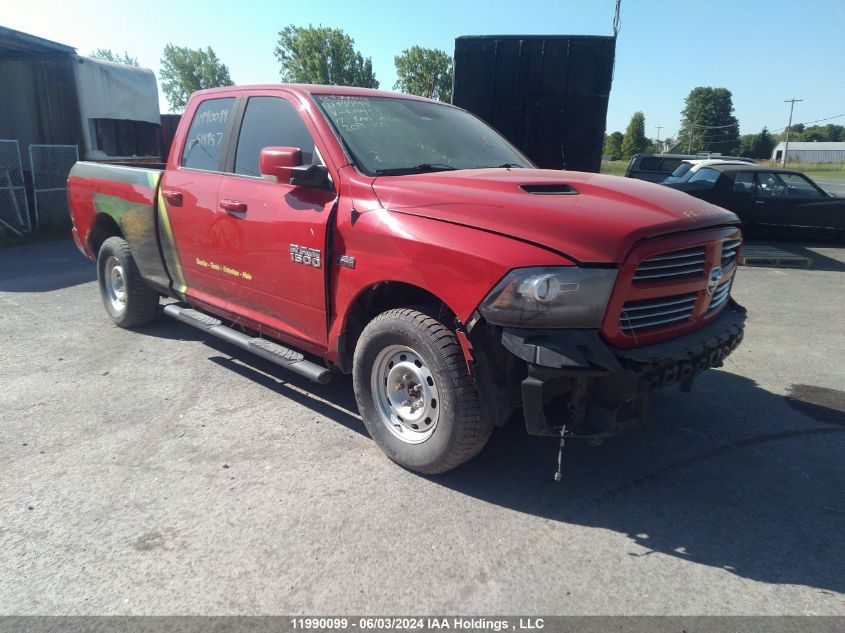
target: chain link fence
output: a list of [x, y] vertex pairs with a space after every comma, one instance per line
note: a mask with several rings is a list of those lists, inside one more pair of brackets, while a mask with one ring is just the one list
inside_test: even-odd
[[32, 173], [36, 227], [67, 226], [71, 225], [67, 197], [67, 180], [69, 172], [78, 158], [78, 147], [74, 145], [40, 145], [32, 144], [29, 148]]
[[22, 168], [19, 144], [17, 140], [0, 140], [0, 228], [10, 230], [19, 235], [31, 231], [31, 226], [24, 177]]

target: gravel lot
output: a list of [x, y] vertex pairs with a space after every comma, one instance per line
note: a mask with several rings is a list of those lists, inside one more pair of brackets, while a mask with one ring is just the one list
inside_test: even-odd
[[0, 405], [0, 614], [290, 614], [294, 613], [675, 614], [845, 614], [845, 363], [845, 247], [810, 248], [817, 258], [814, 270], [741, 269], [734, 294], [751, 313], [745, 342], [724, 367], [701, 378], [690, 396], [671, 388], [653, 398], [651, 427], [594, 448], [571, 445], [563, 483], [552, 482], [557, 443], [527, 436], [516, 426], [497, 432], [479, 459], [436, 479], [416, 476], [390, 463], [369, 439], [355, 411], [349, 379], [317, 387], [168, 319], [134, 333], [111, 326], [100, 303], [93, 266], [67, 241], [0, 250], [0, 312], [3, 324]]

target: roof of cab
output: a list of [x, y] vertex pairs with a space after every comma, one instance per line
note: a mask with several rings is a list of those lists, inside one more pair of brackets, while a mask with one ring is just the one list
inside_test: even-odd
[[801, 173], [794, 170], [781, 168], [769, 167], [762, 165], [751, 163], [725, 163], [721, 164], [706, 165], [708, 168], [723, 172], [750, 171], [760, 171], [772, 173]]
[[410, 94], [356, 87], [310, 84], [293, 84], [279, 83], [275, 84], [242, 85], [213, 88], [199, 91], [194, 94], [208, 95], [246, 91], [271, 90], [283, 89], [289, 92], [300, 95], [327, 95], [361, 97], [378, 97], [397, 98], [438, 103], [443, 104], [444, 102], [434, 100]]

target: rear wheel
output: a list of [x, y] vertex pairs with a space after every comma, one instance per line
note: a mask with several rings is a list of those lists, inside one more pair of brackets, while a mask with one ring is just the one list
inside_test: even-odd
[[453, 332], [434, 318], [413, 309], [394, 309], [379, 315], [364, 328], [355, 350], [353, 365], [353, 377], [356, 399], [364, 422], [372, 438], [392, 460], [409, 469], [426, 474], [445, 472], [472, 458], [484, 447], [491, 433], [492, 425], [481, 419], [477, 393], [468, 372], [461, 348]]
[[142, 278], [126, 241], [119, 237], [111, 237], [103, 242], [98, 255], [98, 278], [101, 296], [107, 312], [113, 321], [120, 327], [129, 328], [149, 323], [156, 318], [159, 301], [159, 294], [144, 283]]

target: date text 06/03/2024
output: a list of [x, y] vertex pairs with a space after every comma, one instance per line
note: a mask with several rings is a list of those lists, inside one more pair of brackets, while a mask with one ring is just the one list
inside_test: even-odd
[[542, 618], [491, 619], [483, 618], [460, 617], [366, 617], [357, 619], [322, 617], [311, 618], [307, 617], [301, 617], [290, 620], [295, 630], [367, 630], [446, 630], [473, 631], [542, 630], [546, 626]]

